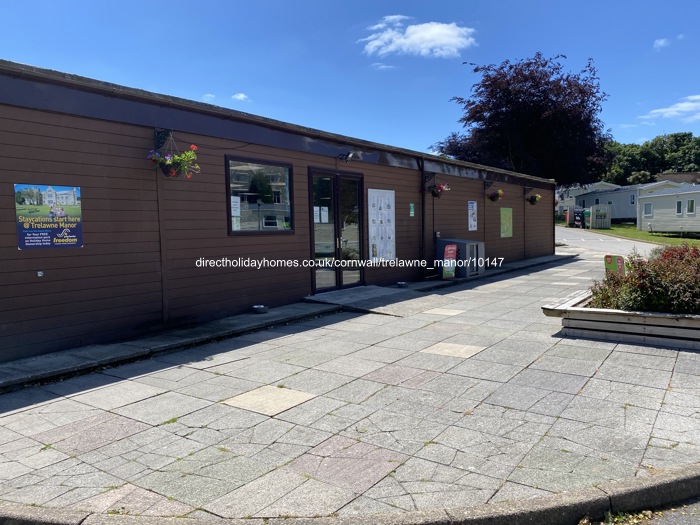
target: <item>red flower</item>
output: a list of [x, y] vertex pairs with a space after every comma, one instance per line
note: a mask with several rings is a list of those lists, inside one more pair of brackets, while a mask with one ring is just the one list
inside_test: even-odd
[[191, 150], [193, 151], [197, 151], [197, 149], [198, 149], [196, 145], [192, 144], [190, 147]]
[[176, 170], [173, 168], [171, 168], [169, 172], [169, 176], [174, 177], [176, 174]]
[[190, 179], [192, 178], [192, 174], [190, 173], [189, 172], [186, 176], [186, 179]]

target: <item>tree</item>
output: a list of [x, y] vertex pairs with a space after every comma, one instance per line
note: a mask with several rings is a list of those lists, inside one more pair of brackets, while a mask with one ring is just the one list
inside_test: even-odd
[[471, 98], [455, 97], [451, 99], [464, 107], [464, 114], [460, 121], [466, 129], [466, 133], [453, 133], [433, 147], [437, 152], [457, 159], [480, 163], [555, 180], [561, 185], [584, 184], [597, 180], [606, 168], [605, 144], [611, 140], [598, 116], [607, 95], [601, 92], [596, 71], [591, 60], [581, 72], [576, 74], [566, 73], [558, 61], [563, 55], [548, 59], [538, 53], [533, 57], [513, 63], [506, 61], [499, 65], [475, 66], [474, 72], [482, 75], [481, 81], [473, 86]]

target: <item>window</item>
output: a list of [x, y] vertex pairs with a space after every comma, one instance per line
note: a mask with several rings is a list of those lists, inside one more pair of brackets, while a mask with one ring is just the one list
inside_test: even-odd
[[596, 205], [600, 204], [600, 202], [599, 198], [595, 198], [594, 204]]
[[635, 205], [635, 197], [637, 197], [633, 194], [630, 194], [630, 205]]
[[677, 202], [676, 200], [676, 215], [682, 215], [682, 201], [678, 200]]
[[290, 165], [278, 163], [226, 156], [227, 181], [229, 198], [229, 233], [264, 232], [275, 232], [292, 231], [292, 213], [291, 192], [292, 169]]
[[687, 202], [687, 214], [690, 215], [694, 215], [695, 213], [695, 203], [694, 199], [689, 199]]
[[644, 202], [644, 207], [643, 214], [645, 217], [649, 217], [653, 216], [653, 204], [649, 202], [645, 203]]

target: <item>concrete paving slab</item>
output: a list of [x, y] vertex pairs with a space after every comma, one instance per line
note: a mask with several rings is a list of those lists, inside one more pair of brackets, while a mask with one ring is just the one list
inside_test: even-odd
[[[599, 254], [584, 251], [584, 257], [472, 281], [416, 284], [407, 289], [377, 287], [337, 292], [332, 299], [355, 310], [382, 311], [393, 316], [348, 312], [325, 318], [308, 318], [338, 310], [339, 305], [306, 303], [271, 310], [266, 316], [245, 315], [163, 335], [131, 341], [113, 353], [121, 359], [150, 358], [80, 377], [0, 396], [0, 515], [14, 512], [10, 501], [40, 505], [29, 510], [50, 509], [60, 522], [60, 512], [81, 505], [93, 514], [79, 514], [82, 523], [178, 523], [167, 516], [186, 516], [189, 522], [304, 525], [462, 523], [560, 523], [563, 517], [600, 516], [611, 507], [612, 491], [587, 488], [628, 477], [618, 508], [634, 505], [646, 485], [662, 487], [670, 481], [654, 478], [657, 471], [700, 462], [700, 387], [700, 358], [691, 353], [669, 349], [560, 337], [552, 320], [541, 315], [540, 305], [585, 286], [603, 274]], [[103, 348], [77, 350], [58, 371], [64, 374], [83, 358], [92, 367], [110, 353]], [[20, 370], [33, 375], [37, 363], [23, 363], [0, 375], [0, 389], [22, 383]], [[220, 402], [262, 391], [268, 392], [255, 401], [261, 411]], [[293, 402], [274, 399], [280, 392], [301, 394]], [[670, 475], [692, 485], [700, 475]], [[233, 339], [210, 342], [221, 335], [241, 334]], [[673, 490], [658, 490], [667, 501]], [[177, 347], [199, 342], [203, 345], [186, 349]], [[291, 325], [285, 323], [307, 316], [303, 322]]]
[[277, 387], [269, 385], [235, 396], [224, 401], [225, 404], [270, 416], [276, 415], [298, 405], [316, 397], [314, 394], [283, 387]]

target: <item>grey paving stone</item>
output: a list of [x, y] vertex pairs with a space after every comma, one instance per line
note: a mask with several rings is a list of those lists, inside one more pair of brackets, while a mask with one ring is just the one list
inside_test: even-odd
[[624, 367], [634, 367], [645, 368], [655, 370], [673, 371], [676, 363], [676, 358], [674, 357], [641, 354], [637, 353], [613, 351], [606, 361], [606, 364], [614, 365]]
[[603, 363], [594, 377], [600, 379], [614, 381], [653, 388], [667, 389], [671, 376], [671, 371], [657, 370], [611, 364]]
[[542, 387], [550, 390], [564, 393], [575, 394], [585, 385], [589, 378], [587, 377], [543, 370], [530, 369], [523, 370], [510, 380], [511, 384], [521, 385], [533, 387]]
[[329, 515], [337, 511], [355, 498], [355, 494], [350, 491], [320, 482], [310, 479], [270, 505], [254, 515], [254, 517], [283, 516], [289, 516], [308, 517]]
[[463, 358], [451, 356], [434, 354], [421, 351], [406, 357], [396, 362], [397, 366], [440, 372], [445, 372], [464, 362]]
[[236, 489], [205, 505], [205, 509], [217, 515], [229, 518], [234, 518], [246, 516], [252, 516], [257, 514], [294, 490], [309, 479], [288, 469], [283, 469], [266, 474], [242, 487]]
[[115, 413], [152, 425], [159, 425], [174, 418], [178, 418], [211, 405], [211, 402], [173, 392], [166, 392], [166, 393], [151, 397], [147, 399], [114, 410]]
[[105, 410], [110, 410], [152, 397], [166, 392], [164, 389], [151, 386], [132, 381], [122, 381], [83, 393], [72, 396], [73, 400], [98, 408]]
[[[407, 353], [411, 353], [431, 346], [436, 343], [432, 340], [418, 339], [410, 335], [402, 335], [386, 339], [370, 347], [379, 349], [383, 348], [396, 349]], [[395, 355], [390, 353], [389, 353], [386, 355]], [[393, 361], [385, 361], [389, 363]]]
[[521, 410], [527, 410], [547, 396], [552, 391], [520, 385], [516, 385], [507, 383], [501, 386], [486, 398], [484, 402], [495, 405], [508, 408], [513, 408]]
[[488, 502], [492, 503], [515, 501], [540, 497], [553, 494], [552, 492], [513, 482], [507, 481]]
[[357, 494], [364, 492], [402, 464], [409, 456], [342, 436], [334, 436], [315, 447], [289, 464], [287, 468], [297, 473], [325, 483], [334, 486], [345, 489]]
[[338, 356], [320, 349], [313, 350], [295, 349], [273, 359], [273, 360], [292, 365], [310, 368], [334, 359]]
[[528, 368], [582, 376], [587, 377], [592, 377], [597, 371], [599, 364], [595, 362], [587, 360], [567, 358], [556, 356], [546, 355], [534, 361]]
[[437, 490], [417, 493], [412, 496], [417, 510], [426, 510], [468, 507], [486, 503], [495, 491], [482, 489], [461, 490], [457, 489], [453, 490], [444, 490], [442, 486], [434, 488]]
[[571, 345], [567, 344], [568, 339], [563, 341], [550, 348], [547, 352], [547, 356], [554, 356], [563, 358], [576, 359], [590, 361], [600, 364], [611, 354], [612, 350], [607, 348], [589, 347], [578, 345]]
[[393, 514], [402, 513], [405, 511], [397, 506], [393, 506], [378, 500], [363, 496], [360, 496], [349, 503], [337, 511], [337, 514], [342, 517], [348, 517], [368, 515], [379, 514]]
[[631, 432], [592, 424], [572, 421], [564, 419], [558, 419], [542, 441], [543, 445], [555, 441], [558, 445], [550, 445], [550, 448], [556, 448], [574, 451], [583, 455], [608, 460], [612, 459], [634, 465], [639, 463], [643, 455], [650, 437], [649, 433], [645, 434], [638, 431]]
[[324, 416], [345, 405], [344, 401], [335, 400], [330, 398], [320, 397], [309, 400], [298, 406], [289, 409], [277, 415], [278, 419], [300, 425], [309, 426]]
[[385, 385], [381, 383], [364, 379], [356, 379], [326, 393], [326, 397], [336, 399], [350, 403], [361, 403], [379, 391], [385, 388]]
[[215, 402], [219, 402], [244, 392], [258, 388], [262, 384], [242, 379], [223, 375], [176, 389], [175, 391], [182, 394]]
[[449, 370], [451, 374], [466, 376], [472, 378], [504, 383], [508, 381], [521, 371], [519, 367], [505, 364], [479, 360], [475, 357], [464, 362]]
[[308, 369], [286, 378], [282, 381], [285, 387], [318, 395], [325, 394], [342, 386], [353, 381], [353, 374], [347, 374], [335, 373], [318, 369]]
[[331, 361], [316, 366], [315, 369], [353, 377], [361, 377], [383, 367], [384, 363], [366, 359], [359, 358], [354, 355], [348, 356], [341, 356]]
[[580, 393], [582, 396], [605, 400], [623, 405], [629, 405], [656, 410], [660, 409], [665, 396], [667, 395], [665, 390], [631, 384], [593, 378], [585, 386]]
[[504, 346], [505, 341], [503, 341], [486, 349], [474, 356], [475, 359], [504, 364], [526, 367], [541, 355], [544, 350], [540, 348], [536, 350], [525, 350], [512, 348], [513, 345]]
[[147, 425], [125, 417], [107, 413], [103, 413], [99, 416], [65, 425], [37, 435], [37, 439], [61, 452], [71, 455], [76, 455], [99, 448], [114, 441], [127, 437], [147, 429]]
[[530, 412], [550, 416], [560, 416], [570, 403], [575, 397], [573, 394], [567, 394], [559, 392], [552, 392], [529, 408]]
[[244, 367], [226, 373], [228, 375], [264, 384], [272, 384], [282, 382], [285, 378], [306, 370], [302, 367], [274, 361], [256, 360]]

